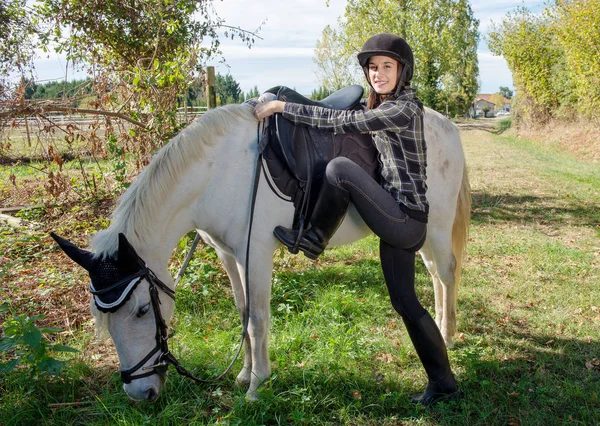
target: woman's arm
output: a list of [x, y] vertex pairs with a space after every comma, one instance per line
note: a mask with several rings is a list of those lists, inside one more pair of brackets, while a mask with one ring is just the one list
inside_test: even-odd
[[276, 101], [272, 101], [256, 105], [254, 112], [257, 119], [263, 119], [275, 113], [282, 113], [285, 118], [296, 123], [301, 123], [313, 127], [340, 133], [351, 132], [364, 132], [385, 130], [399, 132], [408, 128], [413, 116], [422, 112], [418, 106], [411, 102], [385, 102], [377, 109], [363, 111], [337, 110], [327, 108]]

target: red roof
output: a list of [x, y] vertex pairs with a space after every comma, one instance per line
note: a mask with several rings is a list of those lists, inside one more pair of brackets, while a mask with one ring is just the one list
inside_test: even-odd
[[[488, 102], [493, 103], [490, 99], [492, 95], [493, 94], [478, 94], [476, 98], [476, 102], [479, 100], [484, 100]], [[511, 103], [510, 99], [504, 98], [504, 100], [505, 104], [509, 104]]]

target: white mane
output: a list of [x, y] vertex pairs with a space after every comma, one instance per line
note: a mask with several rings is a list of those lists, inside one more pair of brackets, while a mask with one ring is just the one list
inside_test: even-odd
[[180, 178], [187, 168], [194, 164], [205, 156], [205, 148], [214, 146], [231, 127], [239, 127], [235, 123], [235, 119], [255, 120], [251, 106], [247, 104], [240, 105], [227, 105], [208, 112], [194, 121], [157, 152], [150, 163], [121, 197], [116, 208], [111, 215], [112, 223], [109, 228], [96, 234], [91, 241], [91, 245], [97, 256], [109, 256], [118, 249], [118, 234], [123, 233], [132, 245], [136, 246], [143, 240], [143, 236], [151, 233], [149, 217], [170, 193], [172, 187]]

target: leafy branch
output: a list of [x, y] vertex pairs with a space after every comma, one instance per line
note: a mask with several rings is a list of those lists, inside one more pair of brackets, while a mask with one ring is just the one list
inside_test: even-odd
[[[51, 327], [43, 327], [39, 328], [35, 325], [36, 321], [44, 318], [44, 314], [31, 317], [20, 315], [6, 320], [4, 324], [4, 336], [0, 340], [0, 357], [8, 360], [0, 363], [0, 373], [9, 373], [20, 365], [27, 366], [32, 374], [40, 372], [57, 376], [65, 365], [65, 361], [58, 360], [51, 355], [61, 352], [75, 353], [79, 350], [60, 344], [52, 344], [43, 334], [58, 334], [62, 329]], [[8, 312], [8, 306], [5, 304], [0, 307], [0, 313]]]

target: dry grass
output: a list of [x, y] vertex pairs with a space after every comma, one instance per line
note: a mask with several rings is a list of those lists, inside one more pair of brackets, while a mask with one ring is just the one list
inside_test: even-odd
[[585, 120], [580, 120], [573, 122], [558, 121], [557, 120], [541, 128], [521, 129], [515, 134], [520, 138], [531, 140], [541, 144], [547, 148], [556, 149], [570, 154], [579, 160], [595, 164], [600, 163], [600, 126]]

